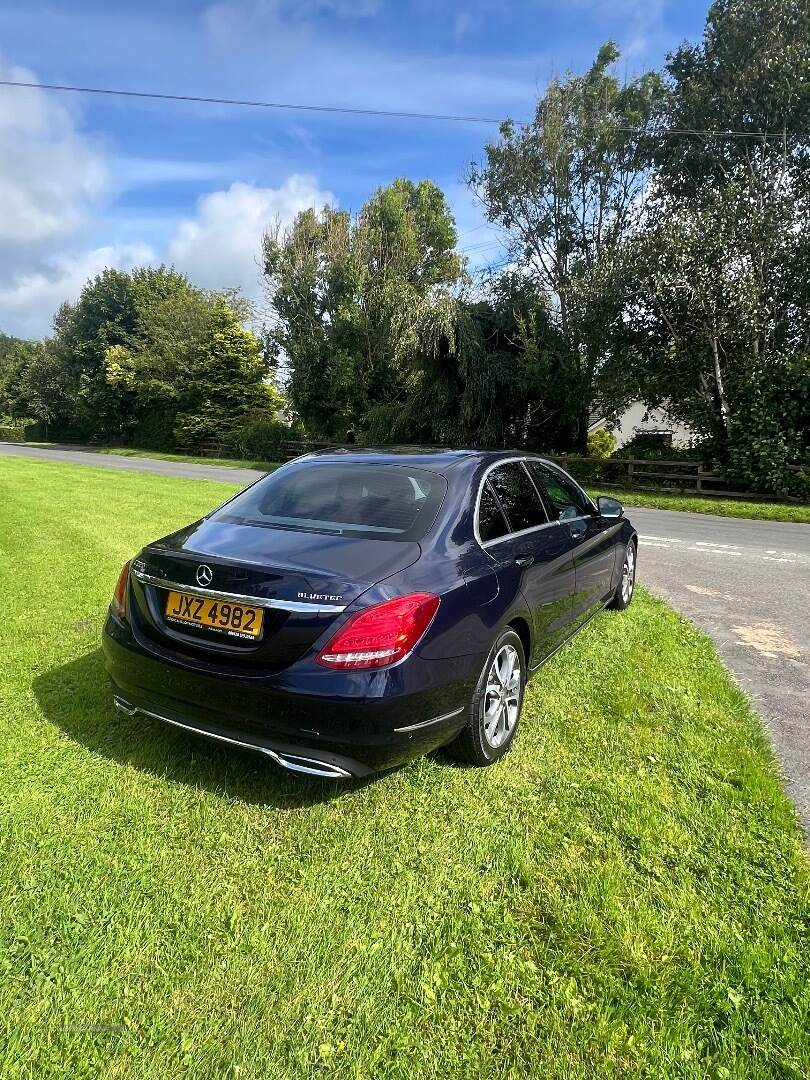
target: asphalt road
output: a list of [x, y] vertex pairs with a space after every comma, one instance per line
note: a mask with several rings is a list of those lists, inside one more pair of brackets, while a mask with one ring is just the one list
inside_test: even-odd
[[220, 481], [225, 483], [246, 484], [262, 476], [261, 472], [240, 467], [234, 468], [164, 460], [153, 458], [123, 457], [75, 447], [53, 448], [42, 448], [15, 443], [0, 442], [0, 455], [29, 457], [78, 464], [106, 467], [131, 471], [137, 471], [189, 478]]
[[[643, 508], [628, 508], [628, 516], [640, 533], [638, 579], [711, 636], [725, 662], [760, 711], [783, 767], [786, 787], [810, 836], [810, 543], [810, 525], [740, 519]], [[44, 449], [0, 442], [0, 454], [235, 483], [248, 483], [262, 474], [253, 470], [149, 459], [117, 457], [74, 448]]]

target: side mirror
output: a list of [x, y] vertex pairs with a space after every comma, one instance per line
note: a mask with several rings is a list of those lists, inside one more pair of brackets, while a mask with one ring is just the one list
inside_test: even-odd
[[624, 513], [624, 509], [622, 505], [618, 500], [605, 496], [599, 496], [597, 500], [597, 504], [600, 515], [605, 518], [618, 519], [622, 517]]

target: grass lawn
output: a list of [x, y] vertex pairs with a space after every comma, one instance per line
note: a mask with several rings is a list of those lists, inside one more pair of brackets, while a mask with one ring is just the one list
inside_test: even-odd
[[[121, 447], [88, 446], [87, 449], [93, 452], [125, 457], [151, 458], [161, 460], [203, 464], [268, 471], [272, 471], [278, 467], [281, 462], [275, 461], [239, 459], [223, 457], [203, 456]], [[53, 448], [64, 444], [58, 444], [43, 442], [27, 444], [45, 448]]]
[[[628, 506], [642, 506], [661, 509], [676, 510], [738, 518], [754, 518], [802, 523], [810, 523], [810, 504], [801, 504], [752, 501], [667, 492], [643, 492], [585, 486], [593, 498], [603, 494], [617, 498]], [[279, 466], [279, 462], [198, 456], [127, 448], [92, 447], [95, 452], [131, 457], [156, 458], [161, 460], [187, 462], [271, 471]], [[49, 447], [60, 445], [49, 443], [35, 443], [30, 445]]]
[[686, 494], [598, 488], [588, 486], [588, 491], [594, 499], [599, 495], [606, 495], [618, 499], [627, 505], [717, 515], [726, 517], [763, 519], [801, 523], [810, 523], [810, 504], [764, 502]]
[[119, 566], [139, 545], [194, 517], [233, 489], [223, 485], [0, 457], [0, 1038], [3, 1079], [54, 1077], [162, 1080], [169, 1078], [476, 1078], [806, 1078], [810, 1071], [808, 865], [800, 835], [757, 719], [702, 634], [642, 592], [627, 614], [603, 613], [533, 681], [517, 746], [500, 765], [484, 772], [449, 766], [437, 755], [367, 783], [308, 782], [277, 771], [261, 760], [199, 741], [151, 722], [115, 715], [99, 655], [99, 632]]

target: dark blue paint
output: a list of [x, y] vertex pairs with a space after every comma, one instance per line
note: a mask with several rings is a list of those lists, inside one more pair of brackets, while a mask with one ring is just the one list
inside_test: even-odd
[[[217, 590], [294, 601], [300, 592], [342, 596], [347, 609], [338, 615], [266, 611], [263, 640], [249, 645], [200, 640], [162, 621], [163, 591], [130, 578], [128, 619], [109, 615], [102, 638], [107, 667], [117, 692], [134, 706], [184, 720], [203, 731], [232, 733], [258, 746], [296, 748], [314, 758], [341, 760], [357, 775], [404, 761], [451, 740], [466, 722], [470, 699], [495, 637], [508, 624], [518, 625], [529, 640], [529, 664], [534, 670], [610, 598], [617, 584], [624, 548], [635, 533], [627, 519], [609, 520], [595, 512], [577, 521], [556, 523], [482, 547], [473, 532], [476, 497], [487, 467], [520, 454], [509, 451], [363, 451], [310, 455], [306, 467], [317, 468], [320, 461], [401, 464], [439, 472], [447, 481], [447, 493], [431, 529], [419, 543], [371, 540], [241, 525], [205, 518], [144, 548], [136, 558], [151, 575], [193, 586], [198, 565], [204, 561], [215, 569]], [[339, 626], [356, 611], [402, 594], [426, 590], [442, 597], [437, 615], [413, 654], [393, 667], [364, 671], [333, 671], [316, 664], [314, 657]], [[394, 729], [427, 722], [463, 707], [458, 715], [407, 733]]]

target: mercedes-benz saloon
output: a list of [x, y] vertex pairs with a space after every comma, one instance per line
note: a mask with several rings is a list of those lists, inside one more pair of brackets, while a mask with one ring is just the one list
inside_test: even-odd
[[482, 767], [503, 757], [516, 736], [527, 679], [602, 607], [625, 609], [633, 596], [638, 536], [616, 501], [602, 496], [596, 503], [559, 467], [530, 453], [408, 449], [400, 451], [330, 451], [300, 457], [254, 483], [202, 519], [144, 547], [121, 571], [105, 626], [103, 647], [117, 706], [125, 714], [156, 718], [188, 731], [265, 754], [286, 769], [326, 777], [363, 776], [446, 745], [455, 757]]

